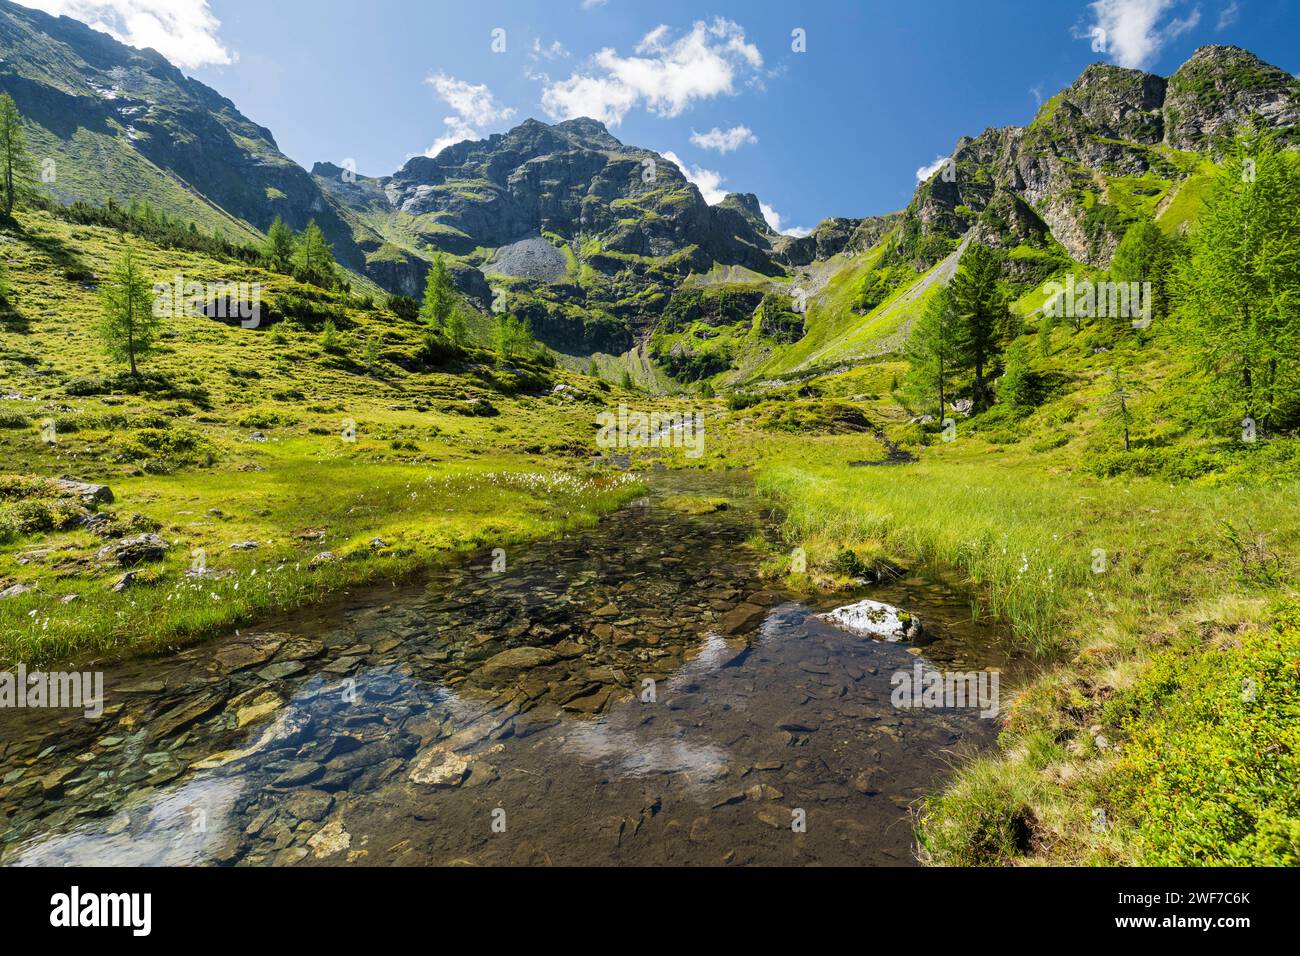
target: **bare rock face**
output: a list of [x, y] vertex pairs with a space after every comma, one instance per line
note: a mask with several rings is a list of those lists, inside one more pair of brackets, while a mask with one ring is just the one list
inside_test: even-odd
[[1284, 71], [1268, 64], [1249, 52], [1233, 46], [1209, 46], [1200, 48], [1170, 79], [1164, 106], [1167, 144], [1177, 149], [1204, 150], [1213, 145], [1214, 140], [1229, 135], [1237, 126], [1254, 118], [1266, 126], [1281, 129], [1292, 127], [1287, 138], [1294, 141], [1300, 134], [1294, 127], [1300, 126], [1300, 81]]
[[[757, 199], [739, 197], [729, 205], [709, 207], [676, 165], [654, 152], [622, 144], [594, 119], [574, 119], [552, 126], [530, 119], [508, 132], [479, 141], [454, 144], [434, 157], [415, 157], [391, 177], [367, 181], [367, 190], [333, 191], [342, 202], [376, 208], [380, 197], [392, 213], [400, 212], [416, 218], [423, 241], [454, 254], [469, 254], [479, 247], [504, 248], [548, 233], [568, 239], [599, 236], [602, 247], [617, 253], [667, 257], [696, 245], [702, 266], [712, 259], [749, 265], [771, 265], [770, 231], [758, 211]], [[557, 263], [549, 256], [543, 280], [557, 282], [565, 275], [551, 268]], [[505, 257], [510, 268], [513, 252]]]
[[760, 201], [757, 196], [751, 193], [732, 193], [727, 195], [717, 208], [732, 210], [741, 215], [756, 232], [763, 235], [775, 235], [763, 213]]
[[1099, 137], [1151, 145], [1163, 139], [1163, 118], [1161, 110], [1164, 101], [1167, 82], [1164, 78], [1137, 70], [1102, 64], [1092, 64], [1062, 95], [1063, 102], [1076, 111], [1082, 124]]

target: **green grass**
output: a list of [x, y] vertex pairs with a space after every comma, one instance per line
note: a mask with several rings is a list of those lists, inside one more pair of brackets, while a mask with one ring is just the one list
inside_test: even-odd
[[[1087, 321], [1081, 330], [1059, 326], [1046, 355], [1033, 343], [1030, 366], [1046, 388], [1039, 405], [1019, 413], [1002, 406], [958, 424], [956, 441], [944, 444], [933, 429], [910, 424], [891, 396], [878, 392], [889, 363], [812, 380], [820, 394], [846, 396], [920, 459], [918, 463], [872, 468], [848, 468], [865, 436], [805, 437], [794, 447], [772, 443], [746, 459], [757, 468], [759, 488], [783, 509], [788, 547], [804, 547], [813, 584], [833, 585], [842, 552], [941, 571], [971, 592], [973, 615], [1001, 624], [1014, 648], [1037, 659], [1043, 672], [1018, 690], [1006, 712], [999, 753], [964, 762], [944, 791], [917, 806], [918, 839], [926, 861], [949, 865], [1025, 863], [1284, 863], [1295, 860], [1295, 706], [1296, 619], [1274, 630], [1267, 607], [1294, 597], [1300, 582], [1300, 481], [1294, 464], [1300, 443], [1287, 437], [1249, 447], [1229, 435], [1198, 434], [1183, 411], [1195, 382], [1168, 324], [1144, 336]], [[1125, 365], [1129, 382], [1142, 387], [1132, 404], [1134, 451], [1124, 454], [1117, 425], [1102, 413], [1113, 364]], [[1261, 689], [1258, 706], [1239, 721], [1241, 678], [1253, 675]], [[788, 395], [781, 402], [812, 410], [821, 399]], [[735, 414], [757, 422], [762, 405]]]
[[1272, 627], [1237, 637], [1223, 637], [1201, 650], [1178, 647], [1161, 653], [1138, 682], [1106, 705], [1105, 726], [1114, 728], [1121, 745], [1108, 807], [1132, 858], [1142, 865], [1171, 866], [1227, 865], [1242, 866], [1300, 866], [1300, 605], [1292, 603], [1277, 611]]
[[55, 181], [48, 186], [56, 196], [67, 198], [94, 196], [112, 196], [124, 206], [134, 197], [149, 197], [152, 205], [184, 221], [194, 221], [206, 233], [218, 228], [229, 238], [240, 241], [258, 241], [262, 236], [246, 224], [185, 187], [177, 177], [168, 174], [144, 157], [119, 127], [113, 134], [92, 132], [79, 127], [68, 140], [61, 140], [38, 124], [30, 124], [31, 154], [54, 161]]
[[887, 276], [890, 291], [882, 301], [866, 315], [853, 311], [861, 283], [877, 269], [895, 233], [891, 232], [869, 252], [834, 272], [818, 295], [809, 299], [804, 337], [791, 345], [772, 349], [769, 357], [758, 363], [751, 363], [735, 378], [740, 382], [782, 377], [792, 373], [829, 368], [841, 363], [863, 361], [865, 357], [899, 351], [905, 339], [904, 330], [924, 307], [928, 292], [907, 303], [899, 303], [912, 287], [924, 280], [929, 273], [919, 274], [900, 270], [901, 280], [891, 271]]
[[1143, 176], [1106, 177], [1107, 189], [1107, 201], [1118, 209], [1125, 219], [1133, 220], [1153, 218], [1157, 207], [1168, 194], [1173, 185], [1172, 181], [1149, 173]]
[[1155, 220], [1167, 234], [1176, 235], [1188, 225], [1196, 221], [1203, 207], [1217, 172], [1216, 166], [1206, 159], [1190, 176], [1176, 187], [1164, 207]]
[[[420, 363], [424, 329], [356, 299], [301, 286], [285, 276], [135, 242], [138, 258], [156, 281], [261, 281], [266, 301], [325, 310], [336, 319], [338, 344], [327, 352], [312, 318], [249, 330], [197, 317], [168, 319], [160, 352], [146, 362], [142, 389], [103, 358], [94, 330], [99, 303], [84, 277], [105, 275], [122, 249], [123, 237], [103, 228], [72, 226], [37, 212], [6, 233], [13, 310], [0, 321], [0, 396], [0, 459], [5, 473], [49, 478], [66, 475], [110, 485], [117, 501], [104, 509], [123, 528], [158, 531], [171, 545], [163, 561], [143, 568], [135, 586], [119, 594], [108, 589], [122, 570], [100, 566], [95, 554], [105, 541], [69, 521], [62, 505], [40, 489], [0, 503], [0, 591], [19, 583], [32, 591], [0, 602], [0, 667], [150, 651], [218, 633], [273, 612], [310, 603], [367, 581], [389, 580], [469, 547], [507, 545], [592, 521], [636, 492], [626, 479], [580, 467], [593, 454], [597, 405], [548, 395], [556, 377], [614, 404], [636, 397], [540, 367], [506, 368], [492, 353], [476, 352], [465, 368], [424, 368]], [[309, 560], [327, 550], [341, 559], [309, 571]], [[377, 342], [378, 360], [369, 369], [363, 358], [366, 339]], [[200, 551], [209, 574], [186, 577]], [[48, 444], [41, 426], [52, 420], [57, 441]], [[257, 541], [256, 551], [231, 550], [230, 544]], [[467, 413], [490, 406], [500, 414], [484, 417]], [[355, 423], [355, 441], [343, 440], [348, 422]], [[324, 530], [324, 540], [307, 539], [306, 532]]]
[[[636, 491], [634, 482], [622, 477], [580, 477], [516, 468], [498, 471], [479, 465], [422, 468], [368, 462], [365, 444], [354, 452], [308, 457], [304, 447], [277, 449], [279, 461], [265, 472], [234, 475], [224, 470], [115, 483], [118, 497], [158, 524], [172, 548], [164, 562], [143, 568], [144, 580], [119, 596], [105, 586], [119, 571], [66, 578], [56, 571], [26, 576], [40, 591], [0, 603], [0, 666], [150, 651], [228, 630], [275, 612], [301, 607], [365, 582], [395, 580], [453, 554], [481, 546], [506, 547], [595, 521], [599, 514], [627, 500]], [[47, 547], [72, 558], [104, 544], [86, 531], [38, 536], [21, 542], [24, 552]], [[340, 560], [312, 569], [311, 558], [327, 550]], [[201, 554], [208, 574], [192, 578], [185, 575]], [[232, 543], [256, 541], [257, 551], [231, 550]], [[302, 534], [324, 530], [324, 540], [301, 540]], [[327, 495], [303, 494], [311, 488], [328, 489]], [[77, 595], [73, 604], [62, 604], [64, 595]]]
[[[773, 465], [761, 474], [759, 487], [782, 503], [793, 539], [830, 534], [851, 541], [876, 541], [913, 561], [959, 569], [981, 596], [985, 612], [1009, 622], [1020, 645], [1034, 654], [1052, 656], [1076, 647], [1100, 616], [1127, 642], [1150, 608], [1176, 607], [1198, 595], [1230, 592], [1237, 582], [1223, 528], [1224, 494], [1216, 489], [1168, 485], [1151, 481], [1110, 482], [1076, 475], [1055, 477], [1031, 467], [1013, 468], [999, 463], [928, 461], [915, 466], [847, 471], [835, 466]], [[1255, 490], [1235, 498], [1232, 514], [1240, 523], [1270, 529], [1275, 548], [1290, 555], [1300, 550], [1300, 511], [1293, 487]], [[1106, 572], [1093, 573], [1098, 551], [1106, 553]], [[961, 488], [961, 495], [941, 492], [945, 488]]]

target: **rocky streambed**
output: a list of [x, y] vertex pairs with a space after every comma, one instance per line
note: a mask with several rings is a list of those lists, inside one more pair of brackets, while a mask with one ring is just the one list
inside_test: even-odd
[[[899, 607], [925, 623], [926, 645], [870, 638], [822, 615], [833, 607], [762, 587], [748, 539], [775, 529], [742, 477], [655, 475], [650, 495], [585, 532], [503, 553], [492, 548], [415, 585], [377, 589], [159, 660], [131, 662], [104, 674], [105, 710], [97, 721], [67, 710], [0, 710], [0, 862], [7, 864], [421, 865], [426, 864], [906, 864], [913, 861], [909, 807], [940, 783], [960, 753], [990, 745], [997, 725], [973, 707], [897, 707], [897, 675], [919, 667], [952, 671], [1008, 669], [992, 634], [972, 625], [966, 600], [915, 577], [858, 595]], [[726, 497], [728, 507], [694, 515], [663, 506], [684, 494]]]

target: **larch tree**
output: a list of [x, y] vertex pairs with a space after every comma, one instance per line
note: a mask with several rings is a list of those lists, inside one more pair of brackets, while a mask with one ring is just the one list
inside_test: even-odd
[[155, 351], [161, 324], [160, 317], [154, 307], [156, 297], [152, 283], [141, 268], [131, 247], [127, 246], [118, 262], [100, 289], [102, 315], [98, 330], [106, 352], [112, 359], [128, 363], [132, 376], [139, 378], [138, 362]]
[[288, 272], [292, 266], [296, 244], [296, 238], [292, 230], [278, 215], [268, 229], [266, 241], [263, 246], [263, 254], [275, 270], [282, 272]]
[[0, 208], [5, 219], [10, 219], [14, 209], [23, 198], [34, 192], [36, 180], [35, 166], [27, 151], [21, 113], [12, 97], [7, 93], [0, 96]]
[[456, 304], [456, 296], [450, 273], [446, 266], [445, 260], [442, 254], [438, 254], [435, 259], [427, 277], [423, 303], [421, 311], [421, 317], [433, 332], [440, 334], [445, 333]]
[[1169, 312], [1168, 274], [1172, 264], [1172, 244], [1159, 227], [1149, 219], [1135, 223], [1129, 228], [1117, 248], [1110, 269], [1112, 279], [1117, 282], [1136, 283], [1143, 287], [1150, 282], [1150, 319], [1164, 319]]
[[1250, 131], [1240, 136], [1212, 186], [1199, 225], [1189, 236], [1187, 254], [1177, 271], [1179, 325], [1196, 354], [1203, 377], [1202, 409], [1209, 420], [1253, 421], [1262, 431], [1294, 422], [1300, 390], [1300, 160], [1280, 148], [1273, 134]]
[[952, 295], [957, 319], [958, 349], [962, 366], [973, 373], [972, 399], [974, 412], [987, 409], [993, 401], [988, 379], [991, 369], [1001, 352], [1001, 342], [1012, 319], [1000, 283], [1002, 268], [997, 255], [985, 245], [973, 242], [965, 253], [952, 286]]
[[293, 256], [294, 273], [300, 280], [326, 288], [333, 288], [337, 282], [337, 268], [332, 250], [323, 233], [315, 221], [311, 221], [298, 240]]
[[956, 369], [958, 356], [958, 335], [957, 318], [951, 289], [942, 286], [931, 298], [913, 329], [907, 348], [907, 356], [910, 362], [909, 383], [923, 395], [933, 398], [937, 403], [937, 416], [941, 421], [948, 412], [948, 384]]

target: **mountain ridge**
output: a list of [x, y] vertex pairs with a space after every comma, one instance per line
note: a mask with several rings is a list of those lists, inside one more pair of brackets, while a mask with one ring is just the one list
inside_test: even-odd
[[[389, 176], [366, 176], [332, 163], [317, 163], [308, 171], [281, 152], [271, 131], [244, 117], [227, 97], [179, 71], [154, 50], [137, 51], [79, 22], [0, 1], [0, 89], [13, 95], [32, 132], [32, 146], [60, 170], [49, 191], [58, 202], [149, 199], [169, 213], [255, 241], [278, 215], [296, 230], [316, 220], [342, 265], [391, 292], [418, 298], [432, 259], [445, 254], [459, 290], [480, 310], [503, 306], [529, 319], [545, 343], [568, 354], [623, 353], [648, 340], [693, 280], [737, 288], [756, 304], [763, 294], [823, 288], [836, 272], [862, 272], [861, 259], [876, 249], [890, 289], [908, 284], [948, 257], [967, 234], [995, 248], [1030, 250], [1018, 267], [1028, 277], [1065, 257], [1090, 266], [1106, 265], [1128, 223], [1163, 210], [1198, 176], [1228, 133], [1247, 119], [1279, 130], [1294, 143], [1300, 118], [1300, 81], [1237, 46], [1202, 46], [1169, 77], [1094, 62], [1025, 124], [959, 137], [948, 163], [917, 186], [906, 209], [879, 216], [827, 218], [803, 238], [775, 233], [754, 193], [732, 193], [711, 206], [682, 169], [659, 152], [623, 143], [596, 119], [578, 118], [550, 125], [534, 118], [480, 140], [454, 143], [433, 156], [414, 156]], [[866, 312], [873, 296], [856, 295]]]

